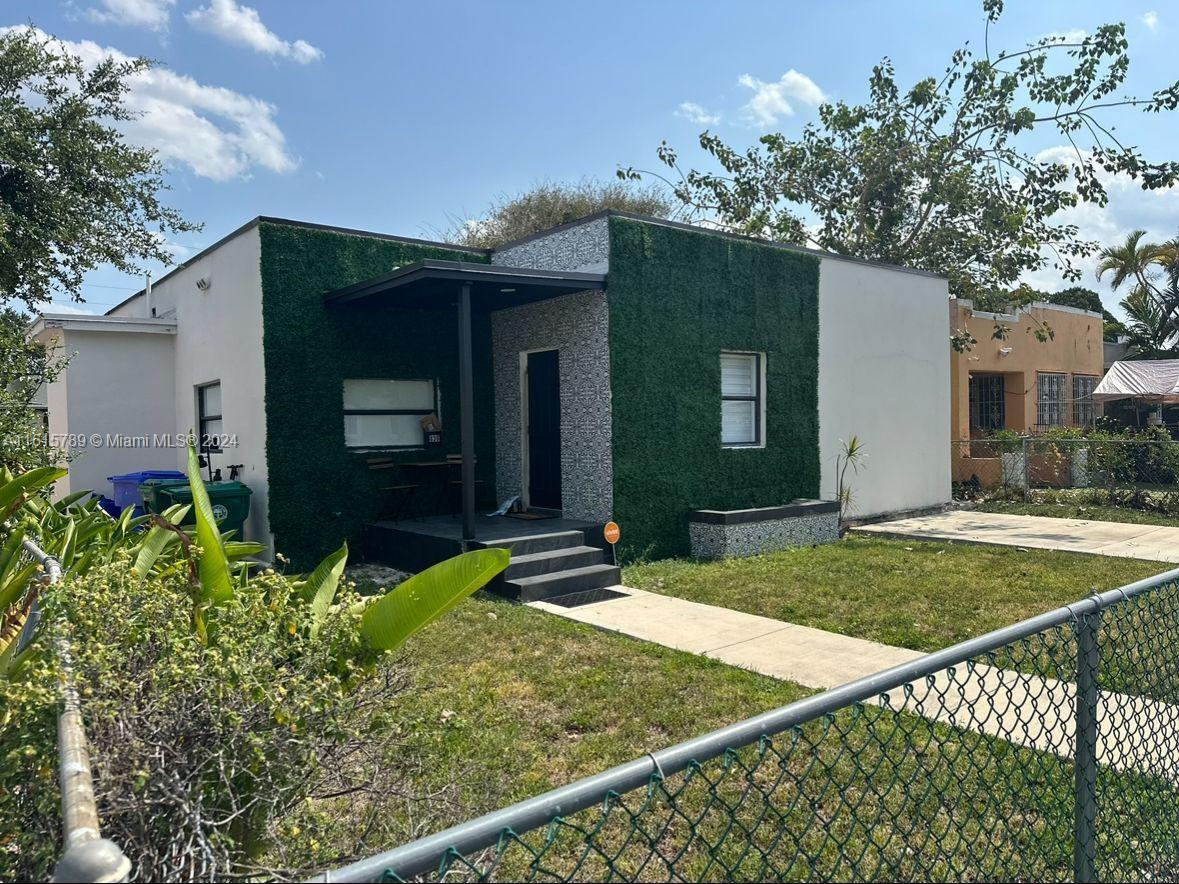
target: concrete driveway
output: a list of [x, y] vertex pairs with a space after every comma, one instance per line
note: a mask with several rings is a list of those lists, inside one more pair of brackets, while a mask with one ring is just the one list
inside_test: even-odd
[[857, 527], [855, 531], [859, 533], [918, 540], [937, 540], [1055, 550], [1174, 563], [1179, 563], [1179, 527], [1145, 525], [1078, 519], [1043, 517], [960, 510], [925, 516], [902, 519]]

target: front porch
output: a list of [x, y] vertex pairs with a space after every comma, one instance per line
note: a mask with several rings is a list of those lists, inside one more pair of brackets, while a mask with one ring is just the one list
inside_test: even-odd
[[[385, 430], [386, 422], [412, 423], [425, 412], [452, 441], [458, 428], [459, 452], [424, 450], [415, 444], [367, 449], [352, 444], [367, 465], [373, 486], [385, 498], [382, 510], [372, 509], [364, 529], [364, 546], [369, 557], [414, 571], [469, 548], [488, 545], [537, 546], [536, 536], [578, 531], [604, 523], [611, 515], [609, 503], [610, 475], [600, 464], [610, 447], [609, 388], [605, 373], [596, 373], [606, 362], [604, 329], [585, 330], [586, 319], [604, 311], [605, 276], [424, 259], [324, 296], [334, 311], [388, 316], [387, 307], [454, 316], [458, 346], [440, 358], [436, 367], [417, 378], [382, 378], [360, 383], [416, 385], [424, 391], [413, 413], [406, 404], [355, 402], [346, 414]], [[490, 509], [515, 496], [523, 506], [589, 520], [542, 519], [536, 522], [476, 515], [477, 508]], [[457, 402], [443, 410], [440, 382], [429, 378], [446, 370], [457, 362]], [[473, 318], [491, 332], [491, 342], [473, 342]], [[586, 359], [583, 349], [595, 344], [597, 359]], [[488, 396], [486, 380], [493, 380], [494, 396]], [[476, 396], [476, 379], [484, 389]]]
[[547, 599], [617, 584], [621, 578], [599, 523], [559, 517], [526, 519], [503, 516], [475, 515], [471, 521], [469, 538], [462, 520], [456, 515], [394, 521], [376, 521], [364, 526], [363, 545], [366, 558], [408, 571], [418, 571], [470, 548], [502, 547], [512, 550], [512, 561], [507, 571], [490, 587], [502, 594], [525, 601]]

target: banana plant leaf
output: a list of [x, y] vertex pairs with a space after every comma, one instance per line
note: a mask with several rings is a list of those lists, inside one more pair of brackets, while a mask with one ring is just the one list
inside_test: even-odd
[[25, 494], [42, 489], [68, 474], [65, 469], [53, 467], [41, 467], [22, 474], [0, 486], [0, 519], [7, 518], [21, 503]]
[[242, 541], [224, 540], [224, 547], [227, 558], [231, 561], [235, 561], [252, 556], [256, 556], [262, 553], [265, 549], [265, 545], [256, 541]]
[[300, 592], [302, 598], [310, 605], [312, 615], [311, 638], [317, 637], [323, 621], [335, 597], [340, 579], [347, 561], [348, 549], [345, 542], [341, 548], [323, 559], [301, 587]]
[[234, 594], [228, 561], [206, 488], [200, 474], [200, 468], [195, 446], [188, 444], [187, 476], [192, 494], [195, 516], [197, 541], [202, 550], [198, 571], [203, 597], [217, 604], [230, 600]]
[[361, 622], [361, 634], [371, 647], [385, 651], [396, 649], [418, 630], [455, 607], [464, 599], [486, 584], [508, 566], [511, 554], [505, 549], [482, 549], [469, 552], [445, 561], [413, 576], [387, 594], [365, 607]]

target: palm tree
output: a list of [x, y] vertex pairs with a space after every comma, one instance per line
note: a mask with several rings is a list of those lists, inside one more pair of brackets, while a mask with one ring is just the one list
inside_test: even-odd
[[1127, 338], [1127, 357], [1133, 359], [1159, 359], [1173, 355], [1174, 349], [1166, 346], [1174, 334], [1174, 324], [1156, 298], [1144, 289], [1136, 287], [1133, 292], [1121, 301], [1121, 306], [1126, 315], [1126, 321], [1122, 324]]
[[1129, 279], [1134, 279], [1138, 286], [1148, 289], [1152, 288], [1151, 281], [1152, 266], [1164, 258], [1168, 250], [1168, 246], [1141, 242], [1146, 235], [1146, 230], [1135, 230], [1129, 234], [1123, 244], [1102, 249], [1099, 255], [1101, 259], [1095, 274], [1099, 280], [1108, 272], [1112, 272], [1111, 287], [1116, 290]]
[[1157, 358], [1175, 355], [1173, 341], [1179, 333], [1179, 238], [1160, 244], [1143, 241], [1146, 236], [1145, 230], [1135, 230], [1119, 245], [1102, 249], [1096, 274], [1099, 279], [1112, 272], [1111, 287], [1116, 290], [1128, 281], [1132, 283], [1131, 292], [1119, 303], [1127, 316], [1125, 327], [1129, 346], [1127, 355], [1131, 358]]

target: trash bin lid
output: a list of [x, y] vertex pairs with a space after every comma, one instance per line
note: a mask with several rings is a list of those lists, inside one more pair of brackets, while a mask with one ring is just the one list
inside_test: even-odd
[[[236, 481], [217, 482], [205, 483], [206, 490], [211, 498], [246, 497], [252, 495], [252, 490], [243, 483]], [[169, 492], [174, 500], [185, 502], [191, 501], [192, 497], [191, 488], [188, 483], [178, 483], [178, 487], [171, 488]]]
[[121, 481], [128, 482], [133, 481], [139, 484], [149, 480], [180, 479], [185, 479], [185, 474], [181, 472], [173, 470], [148, 470], [112, 476], [107, 477], [110, 482]]

